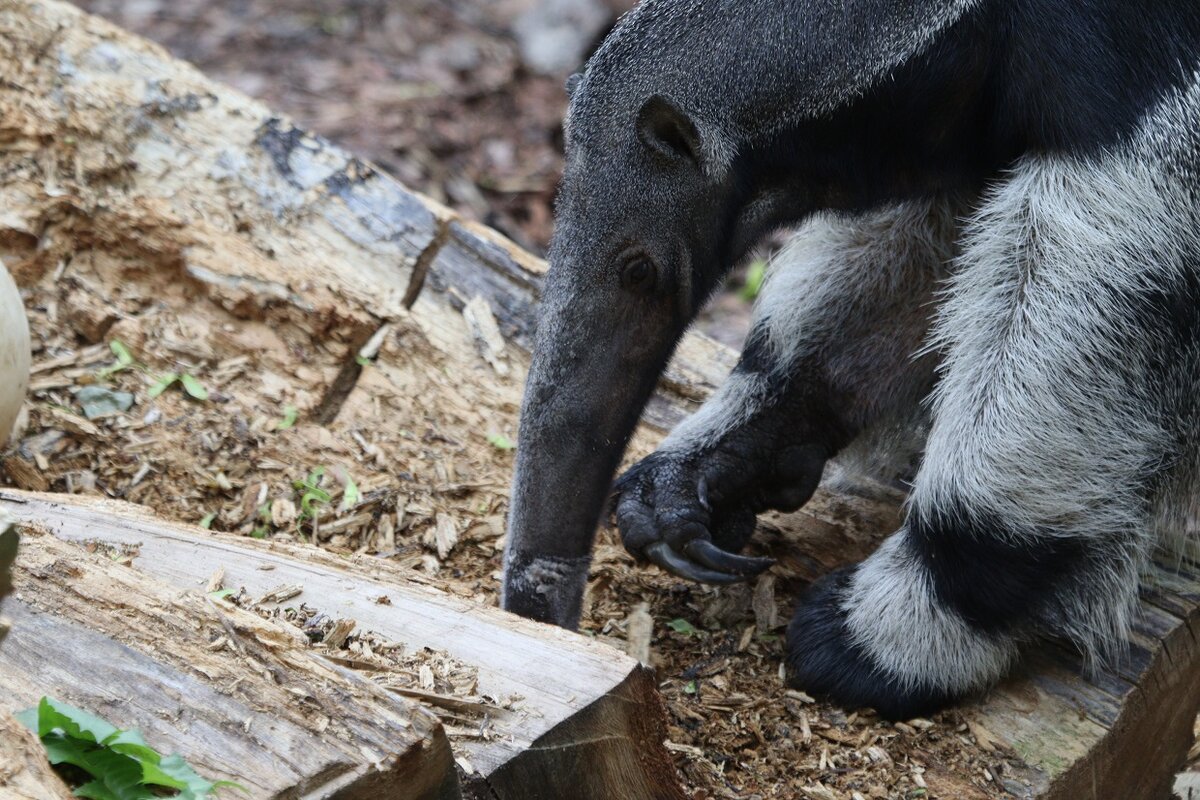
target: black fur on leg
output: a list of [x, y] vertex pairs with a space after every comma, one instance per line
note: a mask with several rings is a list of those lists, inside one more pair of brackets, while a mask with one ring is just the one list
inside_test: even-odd
[[1086, 568], [1089, 547], [1086, 541], [1042, 531], [1016, 531], [998, 515], [970, 510], [964, 503], [951, 507], [928, 510], [916, 506], [909, 516], [907, 544], [929, 575], [938, 600], [980, 631], [995, 633], [1010, 630], [1053, 611], [1066, 584]]
[[929, 714], [953, 702], [958, 698], [946, 692], [922, 687], [906, 688], [894, 677], [873, 663], [869, 655], [849, 637], [842, 607], [853, 572], [853, 568], [842, 568], [815, 582], [802, 597], [787, 633], [788, 685], [828, 699], [847, 708], [872, 707], [885, 719], [901, 720]]

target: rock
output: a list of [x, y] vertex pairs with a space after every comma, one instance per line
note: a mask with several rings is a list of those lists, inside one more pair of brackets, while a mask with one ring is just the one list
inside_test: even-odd
[[111, 390], [105, 386], [91, 385], [82, 388], [76, 392], [75, 397], [85, 416], [89, 420], [116, 413], [128, 411], [132, 407], [135, 398], [132, 393]]
[[590, 47], [611, 23], [610, 12], [603, 3], [596, 0], [537, 0], [534, 4], [517, 18], [513, 27], [524, 63], [533, 71], [548, 75], [564, 75], [581, 67]]

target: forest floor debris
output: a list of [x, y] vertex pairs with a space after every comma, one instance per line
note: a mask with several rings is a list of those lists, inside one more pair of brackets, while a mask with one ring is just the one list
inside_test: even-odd
[[[35, 348], [34, 384], [14, 448], [3, 461], [6, 482], [28, 489], [99, 494], [144, 504], [169, 517], [251, 537], [303, 542], [333, 552], [365, 552], [411, 567], [414, 580], [484, 604], [497, 602], [519, 383], [499, 376], [480, 358], [488, 382], [450, 368], [399, 322], [381, 344], [382, 359], [407, 368], [413, 392], [407, 397], [382, 397], [371, 391], [373, 366], [369, 363], [334, 422], [319, 426], [310, 417], [347, 357], [347, 345], [332, 336], [319, 341], [299, 328], [233, 319], [214, 303], [193, 301], [165, 269], [131, 281], [77, 259], [58, 274], [47, 274], [26, 297]], [[600, 532], [581, 629], [622, 649], [631, 646], [657, 668], [670, 719], [669, 746], [694, 798], [901, 798], [938, 797], [951, 768], [956, 789], [967, 774], [981, 797], [1003, 797], [1006, 759], [952, 711], [929, 720], [889, 724], [864, 711], [847, 713], [785, 688], [780, 676], [783, 628], [797, 584], [769, 573], [754, 585], [718, 589], [693, 585], [633, 563], [612, 531]], [[413, 653], [306, 605], [288, 605], [295, 587], [281, 587], [269, 597], [245, 598], [213, 576], [217, 589], [301, 627], [315, 647], [401, 693], [420, 699], [442, 716], [452, 737], [485, 736], [489, 707], [519, 708], [519, 699], [478, 696], [469, 669], [433, 652]], [[89, 386], [134, 396], [129, 408], [86, 417]], [[164, 375], [192, 375], [196, 385], [159, 390]], [[101, 333], [85, 323], [107, 308], [115, 318]]]

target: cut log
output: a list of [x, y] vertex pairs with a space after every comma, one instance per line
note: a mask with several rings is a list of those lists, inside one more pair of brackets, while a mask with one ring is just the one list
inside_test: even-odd
[[52, 696], [106, 718], [120, 727], [140, 729], [150, 745], [163, 753], [179, 753], [205, 777], [241, 782], [253, 798], [294, 798], [450, 800], [461, 796], [450, 747], [440, 724], [430, 712], [308, 652], [303, 636], [295, 629], [160, 582], [105, 557], [26, 528], [16, 571], [15, 595], [5, 603], [13, 629], [0, 651], [0, 715], [35, 706], [42, 696]]
[[45, 749], [35, 735], [8, 713], [0, 710], [0, 754], [4, 755], [0, 763], [0, 800], [66, 800], [71, 797], [70, 791], [48, 763]]
[[[464, 781], [468, 796], [508, 798], [681, 798], [671, 761], [660, 754], [665, 729], [651, 671], [605, 644], [411, 584], [412, 573], [377, 559], [335, 557], [307, 547], [254, 541], [161, 521], [135, 505], [92, 498], [0, 491], [0, 505], [24, 525], [72, 542], [103, 543], [133, 553], [133, 568], [113, 568], [132, 587], [145, 575], [182, 590], [202, 588], [210, 575], [223, 570], [225, 586], [243, 588], [257, 597], [285, 584], [300, 589], [286, 598], [289, 604], [306, 603], [403, 644], [411, 651], [429, 646], [478, 669], [479, 692], [494, 697], [519, 697], [513, 710], [493, 709], [487, 737], [459, 742], [460, 764], [471, 765]], [[84, 641], [94, 635], [83, 630], [48, 638], [34, 620], [18, 612], [12, 640], [0, 654], [0, 667], [29, 647], [36, 654], [34, 642], [56, 637], [60, 647], [78, 653], [74, 659], [64, 658], [62, 681], [68, 685], [72, 674], [85, 676], [93, 663], [105, 664], [105, 656]], [[160, 648], [175, 649], [186, 630], [147, 631]], [[274, 733], [262, 737], [266, 759], [281, 745]], [[22, 572], [39, 574], [24, 551], [20, 559]], [[95, 628], [84, 603], [78, 607], [79, 620]], [[242, 720], [241, 710], [215, 712], [227, 719]], [[115, 599], [84, 596], [103, 609]], [[22, 701], [42, 690], [27, 682]], [[123, 602], [142, 606], [146, 596], [134, 594]], [[342, 722], [351, 729], [360, 721], [355, 714]], [[336, 719], [339, 711], [330, 707], [325, 713]], [[189, 689], [178, 694], [193, 702]]]
[[[494, 234], [455, 215], [229, 89], [217, 86], [159, 49], [53, 0], [0, 2], [0, 137], [7, 145], [0, 153], [0, 252], [23, 285], [34, 283], [87, 245], [99, 265], [125, 276], [158, 269], [178, 276], [193, 296], [218, 304], [236, 317], [294, 326], [315, 338], [334, 333], [358, 351], [385, 323], [415, 326], [446, 369], [465, 369], [462, 354], [481, 353], [490, 367], [491, 402], [516, 406], [545, 265]], [[499, 688], [533, 679], [554, 697], [555, 714], [523, 721], [511, 745], [480, 742], [465, 751], [478, 773], [470, 791], [502, 797], [575, 796], [680, 797], [663, 747], [650, 677], [598, 645], [591, 657], [581, 639], [502, 618], [463, 601], [448, 601], [463, 628], [363, 607], [356, 581], [374, 582], [386, 595], [401, 594], [402, 573], [371, 559], [340, 560], [308, 548], [298, 562], [291, 547], [246, 544], [169, 526], [170, 534], [142, 515], [12, 494], [8, 501], [32, 519], [77, 518], [75, 537], [88, 535], [78, 524], [103, 511], [109, 537], [140, 540], [142, 569], [193, 587], [209, 573], [184, 559], [147, 566], [157, 548], [178, 554], [178, 541], [235, 571], [238, 558], [293, 560], [318, 598], [345, 598], [362, 625], [392, 631], [415, 646], [462, 647]], [[1186, 752], [1200, 695], [1195, 635], [1200, 582], [1186, 563], [1181, 569], [1159, 568], [1143, 602], [1132, 658], [1118, 669], [1087, 678], [1070, 656], [1045, 647], [1028, 660], [1023, 672], [965, 709], [974, 741], [1006, 765], [1001, 775], [966, 774], [953, 763], [924, 765], [933, 796], [1059, 798], [1161, 797]], [[806, 579], [866, 555], [901, 519], [896, 493], [882, 487], [825, 488], [800, 514], [770, 519], [762, 528], [766, 540], [788, 547], [779, 571]], [[698, 334], [686, 336], [651, 403], [637, 449], [699, 405], [734, 363], [734, 353]], [[347, 362], [319, 404], [321, 420], [337, 419], [341, 405], [363, 390], [360, 369]], [[510, 653], [455, 642], [505, 624], [527, 650]], [[373, 375], [376, 393], [402, 396], [409, 385], [403, 364], [382, 358]], [[37, 485], [36, 454], [10, 458], [5, 471]], [[492, 313], [505, 341], [502, 352], [476, 324], [482, 306]], [[45, 156], [46, 142], [72, 142], [70, 157]], [[600, 668], [570, 669], [561, 654]], [[542, 658], [562, 668], [557, 674], [538, 672]], [[263, 586], [262, 576], [238, 576], [249, 586]], [[596, 763], [627, 761], [593, 775]], [[623, 736], [642, 737], [634, 747], [620, 741]]]

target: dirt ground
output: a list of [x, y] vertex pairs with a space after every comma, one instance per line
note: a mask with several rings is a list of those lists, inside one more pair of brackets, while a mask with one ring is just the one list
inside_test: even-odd
[[[418, 332], [399, 327], [383, 343], [378, 366], [368, 365], [334, 422], [322, 425], [312, 418], [346, 358], [345, 346], [317, 339], [284, 317], [257, 322], [233, 317], [214, 303], [197, 301], [191, 289], [168, 270], [128, 273], [103, 260], [121, 256], [111, 250], [98, 260], [77, 257], [64, 269], [47, 271], [27, 298], [35, 352], [32, 401], [19, 433], [19, 448], [2, 462], [7, 482], [28, 489], [102, 494], [144, 504], [160, 514], [254, 537], [306, 542], [331, 551], [372, 553], [414, 568], [420, 581], [484, 603], [496, 603], [519, 385], [492, 381], [486, 395], [466, 397], [459, 382], [463, 367], [424, 345]], [[755, 586], [717, 589], [690, 584], [633, 563], [611, 531], [603, 531], [598, 545], [582, 623], [583, 631], [626, 649], [630, 619], [648, 612], [653, 621], [651, 650], [670, 717], [669, 746], [695, 798], [888, 798], [1004, 796], [1005, 756], [983, 748], [955, 711], [909, 723], [885, 724], [868, 712], [847, 713], [785, 688], [780, 678], [781, 636], [796, 585], [770, 575]], [[431, 658], [391, 662], [386, 680], [441, 691], [468, 680], [452, 662]], [[348, 663], [363, 664], [365, 651], [388, 660], [367, 631], [356, 631], [338, 647]], [[310, 608], [291, 616], [321, 641], [332, 622]], [[128, 402], [129, 407], [87, 419], [83, 389], [92, 402]], [[401, 398], [380, 390], [399, 379], [412, 390]], [[160, 390], [164, 374], [191, 375]], [[403, 370], [402, 376], [375, 377], [381, 369]], [[123, 344], [128, 359], [113, 354], [112, 341]], [[963, 795], [962, 775], [978, 788]]]

